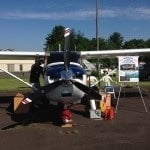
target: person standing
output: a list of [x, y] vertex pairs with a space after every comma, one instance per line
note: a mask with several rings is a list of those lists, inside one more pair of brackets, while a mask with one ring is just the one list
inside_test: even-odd
[[114, 82], [110, 76], [109, 75], [107, 71], [104, 71], [104, 75], [105, 74], [101, 79], [100, 81], [103, 81], [105, 84], [105, 86], [110, 86], [112, 84], [109, 82]]
[[[39, 60], [35, 60], [35, 62], [31, 67], [30, 78], [30, 82], [34, 88], [35, 87], [37, 89], [40, 89], [40, 75], [42, 75], [44, 79], [44, 74], [43, 67], [41, 65], [41, 61]], [[35, 90], [35, 89], [33, 89], [33, 93]]]

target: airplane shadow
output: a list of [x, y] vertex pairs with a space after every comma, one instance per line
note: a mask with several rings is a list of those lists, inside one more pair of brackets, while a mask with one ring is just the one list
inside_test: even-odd
[[69, 109], [72, 113], [77, 114], [84, 117], [88, 117], [89, 119], [89, 108], [87, 108], [85, 104], [77, 104], [75, 105], [69, 106]]
[[[10, 98], [6, 97], [7, 101], [8, 99], [9, 106], [5, 108], [5, 106], [0, 106], [1, 107], [6, 109], [7, 113], [7, 115], [9, 115], [11, 119], [14, 123], [7, 126], [1, 129], [3, 130], [16, 127], [17, 125], [21, 125], [25, 126], [34, 123], [51, 123], [57, 126], [61, 126], [62, 124], [61, 117], [60, 119], [60, 114], [61, 108], [57, 106], [53, 105], [50, 105], [46, 99], [44, 100], [42, 104], [40, 104], [36, 107], [32, 105], [31, 106], [29, 113], [23, 114], [15, 114], [14, 111], [14, 107], [12, 101], [13, 98], [11, 96]], [[82, 104], [70, 105], [69, 108], [72, 113], [76, 114], [89, 118], [89, 108], [86, 108], [84, 103]], [[129, 91], [125, 92], [125, 94], [122, 90], [120, 97], [135, 97], [140, 96], [139, 93], [134, 91], [135, 92]], [[115, 106], [116, 104], [116, 99], [113, 99], [113, 104], [111, 105]], [[147, 96], [147, 95], [143, 93], [142, 92], [143, 96]], [[116, 92], [116, 96], [118, 97], [118, 92]], [[6, 102], [4, 97], [3, 96], [4, 103]], [[45, 97], [40, 98], [43, 100], [44, 98]], [[3, 101], [0, 102], [3, 103]]]
[[[2, 130], [6, 130], [12, 128], [14, 128], [19, 125], [26, 126], [27, 126], [33, 123], [46, 123], [44, 124], [50, 123], [54, 124], [56, 126], [61, 126], [63, 124], [61, 118], [60, 119], [60, 114], [62, 109], [60, 107], [53, 105], [51, 105], [46, 102], [46, 103], [41, 104], [37, 107], [36, 107], [32, 105], [31, 106], [29, 113], [23, 114], [15, 114], [13, 108], [14, 108], [13, 103], [9, 103], [11, 104], [6, 108], [7, 114], [8, 115], [9, 115], [11, 119], [14, 123], [12, 123], [9, 125], [1, 129]], [[88, 117], [87, 113], [85, 113], [85, 111], [77, 109], [78, 108], [77, 104], [75, 107], [71, 107], [69, 108], [71, 112], [77, 114], [81, 115], [85, 117]]]
[[23, 125], [27, 125], [33, 123], [38, 123], [51, 122], [55, 125], [57, 125], [57, 126], [61, 124], [59, 114], [60, 114], [60, 110], [59, 107], [50, 105], [43, 105], [36, 107], [31, 106], [29, 113], [23, 114], [14, 114], [13, 109], [13, 104], [10, 104], [10, 105], [7, 109], [8, 114], [15, 123], [16, 121], [16, 126], [18, 123], [18, 125], [22, 124]]

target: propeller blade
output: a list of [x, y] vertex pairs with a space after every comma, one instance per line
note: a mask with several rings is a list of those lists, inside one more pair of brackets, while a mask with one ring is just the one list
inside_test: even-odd
[[93, 89], [89, 87], [88, 87], [85, 85], [81, 83], [74, 80], [70, 80], [71, 83], [74, 84], [74, 85], [85, 93], [96, 99], [101, 99], [101, 95], [97, 92], [95, 92], [97, 91]]
[[64, 54], [64, 63], [66, 71], [68, 71], [70, 62], [70, 58], [69, 60], [70, 57], [69, 54], [70, 56], [70, 50], [69, 52], [70, 48], [70, 29], [68, 28], [66, 28], [64, 32], [65, 41]]
[[64, 49], [65, 51], [70, 49], [70, 29], [69, 28], [65, 28], [64, 32], [65, 44]]
[[45, 93], [50, 90], [52, 90], [56, 88], [61, 84], [62, 84], [63, 80], [59, 80], [57, 81], [56, 81], [50, 84], [46, 85], [40, 88], [42, 89], [39, 90], [44, 90]]

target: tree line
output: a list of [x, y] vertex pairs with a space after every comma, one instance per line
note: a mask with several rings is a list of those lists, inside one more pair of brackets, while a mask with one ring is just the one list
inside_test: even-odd
[[[131, 49], [146, 48], [150, 48], [150, 39], [146, 40], [140, 39], [132, 39], [128, 41], [124, 41], [124, 39], [122, 35], [118, 32], [114, 32], [106, 39], [100, 37], [99, 40], [99, 50], [107, 50], [126, 49]], [[71, 51], [87, 51], [96, 50], [97, 48], [97, 42], [96, 38], [94, 38], [90, 39], [84, 36], [84, 34], [79, 31], [77, 32], [73, 29], [71, 29], [70, 48]], [[65, 27], [61, 25], [57, 25], [59, 26], [55, 26], [45, 39], [44, 50], [47, 51], [54, 51], [63, 50], [64, 46], [64, 31]], [[145, 57], [140, 57], [141, 61], [149, 61], [149, 56], [143, 56]]]

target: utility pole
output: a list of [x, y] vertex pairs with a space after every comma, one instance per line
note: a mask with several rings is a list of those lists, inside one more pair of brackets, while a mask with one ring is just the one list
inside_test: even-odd
[[[99, 19], [99, 14], [98, 7], [99, 3], [97, 2], [100, 0], [96, 0], [96, 37], [97, 49], [98, 52], [99, 48], [99, 20], [98, 17]], [[99, 58], [97, 58], [97, 71], [99, 71]]]
[[98, 18], [99, 18], [98, 5], [99, 4], [98, 1], [100, 0], [96, 0], [96, 36], [97, 46], [97, 50], [99, 50], [99, 22]]

